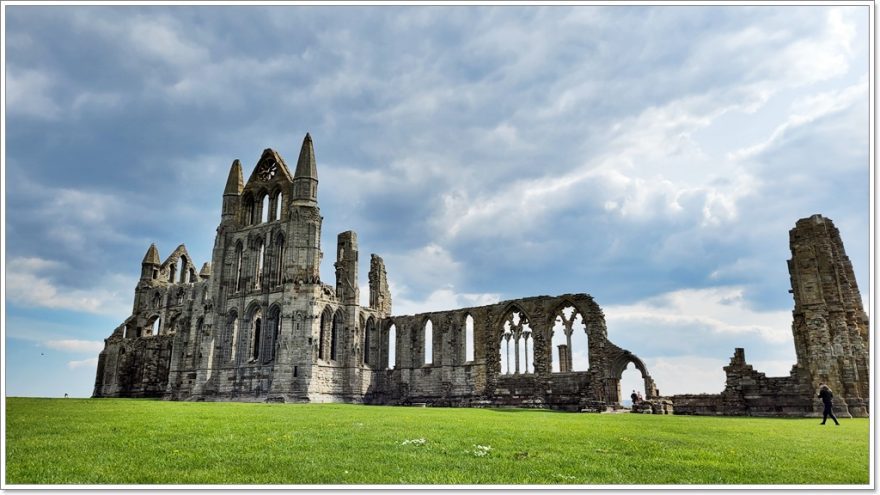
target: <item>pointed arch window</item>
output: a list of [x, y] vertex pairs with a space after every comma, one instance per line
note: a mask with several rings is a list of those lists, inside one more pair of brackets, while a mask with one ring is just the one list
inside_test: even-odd
[[333, 324], [333, 316], [328, 307], [321, 315], [319, 339], [318, 357], [323, 360], [328, 360], [329, 358], [330, 336]]
[[429, 318], [424, 325], [424, 330], [423, 334], [424, 342], [423, 348], [424, 356], [424, 365], [431, 365], [433, 362], [433, 323]]
[[237, 291], [241, 290], [242, 286], [242, 275], [243, 247], [240, 241], [236, 246], [236, 250], [235, 261], [236, 265], [235, 286], [235, 290]]
[[260, 289], [262, 285], [262, 281], [264, 265], [265, 246], [263, 241], [260, 238], [258, 241], [258, 245], [255, 251], [255, 255], [256, 263], [254, 275], [254, 286], [256, 289]]
[[150, 335], [159, 335], [161, 331], [161, 319], [160, 317], [156, 317], [151, 324], [151, 328]]
[[243, 216], [243, 225], [250, 225], [254, 223], [254, 217], [255, 213], [254, 209], [254, 201], [253, 196], [249, 193], [247, 193], [244, 198], [243, 203], [244, 207]]
[[239, 331], [239, 320], [236, 312], [231, 312], [228, 321], [228, 331], [231, 337], [230, 354], [230, 361], [235, 361], [237, 348], [237, 344]]
[[340, 312], [334, 313], [330, 339], [330, 360], [334, 361], [338, 359], [338, 353], [339, 345], [338, 341], [342, 333], [343, 316]]
[[196, 324], [196, 329], [194, 341], [194, 346], [192, 354], [192, 364], [194, 367], [198, 365], [201, 355], [201, 350], [200, 346], [202, 338], [202, 334], [204, 329], [204, 317], [199, 317]]
[[396, 368], [396, 346], [397, 340], [396, 329], [396, 325], [392, 324], [389, 328], [388, 333], [388, 359], [386, 363], [386, 369], [392, 369]]
[[265, 223], [269, 221], [270, 210], [269, 203], [269, 194], [264, 194], [261, 201], [260, 215], [260, 223]]
[[367, 321], [365, 326], [364, 333], [363, 356], [363, 363], [366, 365], [372, 365], [371, 358], [371, 347], [374, 338], [373, 335], [375, 323], [371, 316]]
[[253, 318], [252, 329], [251, 356], [249, 357], [254, 361], [259, 360], [263, 325], [261, 313], [258, 309], [254, 314]]
[[274, 360], [276, 356], [279, 343], [279, 339], [281, 320], [280, 308], [276, 306], [270, 311], [267, 332], [266, 334], [268, 347], [264, 362], [269, 362]]
[[274, 211], [273, 220], [280, 220], [282, 216], [282, 206], [283, 200], [282, 191], [277, 191], [274, 197]]
[[519, 310], [513, 309], [508, 314], [503, 323], [500, 334], [499, 369], [502, 374], [534, 373], [534, 355], [532, 333], [527, 317]]
[[567, 304], [557, 312], [551, 332], [551, 372], [560, 372], [585, 371], [589, 369], [589, 346], [587, 329], [582, 315], [573, 305]]
[[468, 313], [465, 320], [465, 362], [472, 362], [474, 359], [474, 318]]
[[275, 265], [273, 278], [274, 278], [275, 285], [281, 285], [283, 282], [284, 260], [285, 252], [285, 238], [279, 234], [276, 240], [275, 259]]
[[187, 282], [186, 278], [188, 273], [186, 269], [187, 267], [187, 260], [185, 256], [181, 256], [179, 260], [180, 272], [180, 276], [179, 283], [185, 283]]

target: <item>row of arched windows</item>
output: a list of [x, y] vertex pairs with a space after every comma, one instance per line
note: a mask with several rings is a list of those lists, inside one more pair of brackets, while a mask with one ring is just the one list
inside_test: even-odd
[[254, 225], [282, 219], [282, 212], [283, 196], [281, 191], [277, 191], [272, 195], [264, 192], [260, 195], [260, 199], [256, 200], [251, 193], [245, 193], [243, 200], [243, 221], [244, 225]]
[[[175, 283], [175, 278], [179, 268], [180, 277], [179, 278], [179, 283], [195, 283], [198, 279], [194, 268], [190, 266], [187, 270], [188, 263], [185, 255], [181, 255], [177, 263], [172, 263], [169, 265], [168, 278], [169, 283]], [[152, 278], [157, 278], [158, 274], [155, 270]]]
[[[265, 284], [269, 287], [273, 287], [283, 283], [283, 277], [285, 242], [283, 235], [277, 235], [270, 257], [267, 257], [265, 242], [261, 238], [257, 240], [252, 249], [250, 258], [254, 260], [254, 264], [252, 268], [252, 289], [259, 290]], [[235, 292], [244, 290], [245, 261], [243, 243], [237, 242], [235, 250], [235, 277], [234, 288]]]
[[[365, 329], [365, 340], [364, 363], [373, 366], [389, 369], [395, 368], [397, 364], [396, 358], [397, 336], [396, 324], [392, 323], [387, 330], [386, 352], [372, 360], [370, 350], [376, 338], [376, 327], [371, 317], [367, 322]], [[434, 365], [434, 340], [432, 319], [427, 318], [422, 327], [422, 364], [427, 366]], [[465, 318], [463, 331], [464, 335], [463, 343], [464, 347], [464, 362], [468, 363], [474, 361], [474, 318], [468, 313]]]

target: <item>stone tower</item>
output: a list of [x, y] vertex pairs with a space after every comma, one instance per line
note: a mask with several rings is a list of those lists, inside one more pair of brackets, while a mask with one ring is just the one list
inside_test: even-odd
[[[868, 415], [869, 389], [869, 356], [868, 317], [865, 313], [851, 263], [845, 252], [838, 230], [831, 220], [817, 214], [797, 221], [795, 228], [790, 231], [790, 244], [792, 259], [788, 261], [794, 304], [792, 329], [797, 358], [797, 375], [815, 391], [822, 382], [831, 387], [835, 395], [835, 404], [842, 414], [848, 413], [854, 416]], [[815, 400], [814, 412], [821, 412], [821, 404]]]

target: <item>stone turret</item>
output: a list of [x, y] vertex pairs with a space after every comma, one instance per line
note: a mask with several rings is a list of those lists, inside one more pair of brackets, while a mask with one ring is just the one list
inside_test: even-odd
[[158, 278], [158, 273], [161, 263], [159, 254], [155, 243], [152, 243], [148, 249], [142, 261], [142, 267], [141, 280], [152, 280]]
[[212, 272], [211, 271], [211, 267], [210, 263], [206, 262], [205, 262], [201, 268], [199, 274], [199, 278], [203, 280], [210, 278]]
[[317, 169], [315, 155], [311, 136], [307, 133], [303, 141], [295, 172], [293, 183], [293, 203], [310, 206], [317, 205], [317, 188], [318, 182]]
[[239, 211], [240, 203], [240, 196], [244, 186], [244, 182], [241, 162], [237, 159], [232, 163], [223, 195], [223, 203], [221, 217], [221, 223], [234, 219]]

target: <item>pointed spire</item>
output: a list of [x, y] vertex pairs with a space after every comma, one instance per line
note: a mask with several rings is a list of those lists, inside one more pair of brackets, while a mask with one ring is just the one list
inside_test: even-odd
[[199, 277], [203, 279], [209, 278], [210, 277], [212, 272], [210, 263], [204, 263], [199, 273]]
[[161, 263], [157, 247], [154, 242], [148, 249], [142, 262], [142, 264], [147, 264], [160, 265]]
[[309, 133], [307, 133], [303, 141], [295, 173], [295, 178], [309, 178], [317, 180], [317, 172], [315, 156], [312, 139]]
[[244, 182], [242, 168], [240, 161], [237, 158], [232, 164], [229, 174], [224, 192], [224, 195], [231, 194], [239, 195], [244, 187]]

